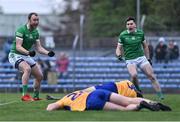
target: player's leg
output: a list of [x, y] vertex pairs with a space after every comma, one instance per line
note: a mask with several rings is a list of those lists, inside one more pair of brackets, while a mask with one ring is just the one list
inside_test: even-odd
[[104, 107], [104, 109], [109, 110], [125, 110], [123, 111], [132, 110], [130, 111], [135, 110], [140, 110], [144, 108], [148, 109], [152, 111], [159, 111], [160, 107], [155, 104], [150, 104], [154, 102], [152, 101], [147, 99], [141, 98], [131, 98], [120, 95], [115, 93], [111, 93], [110, 98], [108, 103], [107, 101]]
[[116, 110], [127, 111], [131, 111], [138, 110], [138, 105], [136, 104], [131, 104], [125, 107], [114, 103], [108, 102], [106, 102], [104, 106], [103, 110]]
[[162, 94], [161, 88], [159, 83], [153, 71], [152, 66], [148, 63], [147, 63], [143, 65], [142, 64], [141, 68], [148, 78], [149, 80], [150, 78], [153, 87], [157, 93], [157, 94], [160, 99], [164, 99], [164, 96]]
[[137, 68], [135, 64], [133, 64], [129, 63], [128, 65], [127, 63], [127, 68], [131, 78], [131, 80], [135, 86], [137, 90], [141, 92], [139, 85], [139, 83], [137, 73]]
[[16, 63], [16, 67], [18, 67], [18, 68], [22, 73], [22, 98], [20, 98], [24, 101], [32, 101], [33, 100], [29, 94], [27, 94], [28, 87], [28, 83], [31, 72], [31, 66], [30, 68], [29, 64], [25, 63], [27, 62], [23, 60], [24, 61], [17, 61]]
[[100, 90], [96, 90], [92, 92], [91, 92], [86, 101], [86, 110], [124, 110], [122, 111], [129, 110], [135, 110], [137, 109], [137, 105], [133, 105], [135, 106], [131, 105], [123, 106], [122, 105], [111, 102], [111, 97], [110, 97], [112, 94], [112, 92], [106, 90], [98, 89]]
[[116, 104], [123, 106], [127, 106], [131, 104], [138, 104], [142, 101], [144, 100], [141, 98], [132, 98], [123, 96], [115, 93], [111, 93], [110, 98], [110, 100], [109, 101]]
[[23, 85], [22, 91], [24, 92], [22, 92], [24, 97], [25, 94], [26, 96], [27, 91], [28, 83], [31, 72], [31, 67], [28, 65], [30, 64], [28, 64], [24, 61], [23, 61], [18, 64], [16, 65], [18, 65], [18, 69], [22, 72], [22, 87]]
[[31, 96], [27, 94], [28, 86], [28, 81], [31, 73], [31, 69], [29, 64], [27, 63], [25, 59], [27, 59], [25, 58], [29, 56], [24, 56], [19, 54], [11, 53], [9, 53], [9, 57], [7, 58], [9, 58], [9, 62], [16, 68], [21, 72], [22, 72], [22, 79], [21, 77], [22, 81], [22, 95], [23, 95], [21, 99], [24, 101], [32, 101], [32, 100]]
[[[159, 111], [160, 109], [160, 107], [154, 104], [150, 104], [144, 101], [140, 102], [140, 104], [130, 104], [126, 106], [125, 107], [120, 105], [109, 102], [106, 102], [104, 106], [103, 110], [114, 110], [129, 111], [138, 111], [144, 108], [152, 111]], [[168, 110], [166, 109], [166, 111], [170, 111]]]
[[34, 95], [33, 96], [34, 100], [41, 100], [39, 98], [39, 94], [41, 83], [41, 82], [43, 78], [42, 72], [40, 68], [37, 64], [36, 64], [32, 66], [32, 71], [31, 69], [32, 74], [35, 78], [34, 85]]
[[159, 106], [159, 108], [163, 111], [172, 111], [171, 107], [168, 106], [164, 104], [157, 102], [159, 103], [154, 103]]
[[13, 66], [14, 67], [19, 70], [19, 71], [23, 73], [22, 76], [21, 80], [22, 78], [23, 91], [23, 95], [25, 95], [27, 91], [27, 86], [29, 78], [31, 71], [31, 70], [28, 64], [24, 59], [22, 55], [17, 54], [13, 53], [9, 53], [9, 58], [8, 56], [9, 60], [9, 61]]
[[119, 94], [113, 93], [111, 93], [109, 100], [110, 102], [124, 106], [126, 106], [130, 104], [140, 104], [140, 102], [145, 101], [148, 103], [154, 103], [154, 101], [148, 99], [142, 98], [137, 98], [139, 97], [135, 98], [132, 98], [124, 96]]

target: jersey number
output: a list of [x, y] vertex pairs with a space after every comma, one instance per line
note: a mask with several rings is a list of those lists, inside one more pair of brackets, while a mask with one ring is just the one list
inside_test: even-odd
[[71, 99], [72, 101], [79, 97], [83, 92], [81, 91], [77, 93], [71, 93], [68, 95], [67, 96], [67, 97], [71, 97]]
[[131, 85], [128, 83], [127, 82], [128, 88], [129, 88], [133, 90], [136, 90], [135, 86], [133, 84]]

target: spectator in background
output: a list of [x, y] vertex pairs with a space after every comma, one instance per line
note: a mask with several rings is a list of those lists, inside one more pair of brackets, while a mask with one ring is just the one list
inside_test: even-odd
[[175, 59], [178, 59], [179, 57], [179, 45], [178, 47], [177, 42], [174, 42], [174, 47]]
[[168, 63], [168, 62], [173, 60], [176, 59], [177, 59], [177, 57], [179, 54], [178, 55], [179, 51], [177, 44], [176, 47], [173, 40], [170, 40], [168, 45], [166, 59], [166, 63]]
[[3, 46], [3, 50], [5, 54], [4, 58], [2, 60], [3, 64], [4, 63], [8, 61], [8, 56], [12, 45], [13, 39], [11, 38], [7, 38], [7, 42], [6, 40]]
[[148, 43], [149, 53], [149, 57], [152, 61], [154, 53], [154, 48], [150, 40]]
[[156, 62], [162, 63], [162, 61], [165, 61], [165, 57], [167, 52], [167, 45], [165, 43], [165, 39], [162, 37], [160, 37], [158, 41], [158, 44], [155, 49], [155, 54]]
[[47, 62], [42, 60], [39, 58], [38, 57], [37, 63], [39, 64], [41, 71], [42, 69], [43, 76], [43, 80], [47, 80], [48, 71], [50, 71], [50, 67], [51, 69], [50, 64], [49, 66]]
[[59, 78], [67, 77], [68, 73], [69, 60], [67, 55], [65, 54], [67, 53], [62, 52], [59, 57], [59, 58], [56, 63], [57, 65], [57, 70], [59, 74], [59, 76], [58, 74]]

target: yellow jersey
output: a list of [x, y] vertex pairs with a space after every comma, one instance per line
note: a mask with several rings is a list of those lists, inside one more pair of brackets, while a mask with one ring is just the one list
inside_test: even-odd
[[137, 97], [137, 93], [136, 93], [134, 84], [131, 82], [127, 80], [126, 80], [119, 82], [115, 82], [117, 88], [118, 94], [128, 97]]
[[86, 108], [86, 102], [87, 98], [90, 93], [91, 92], [80, 91], [77, 91], [73, 92], [63, 97], [63, 98], [56, 102], [58, 105], [59, 103], [60, 108], [67, 108], [71, 110], [72, 111], [84, 111]]

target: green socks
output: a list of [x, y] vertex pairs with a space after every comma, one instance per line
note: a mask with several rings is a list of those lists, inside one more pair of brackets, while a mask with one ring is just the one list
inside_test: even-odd
[[[22, 88], [22, 94], [23, 96], [27, 94], [28, 85], [23, 85]], [[39, 98], [39, 91], [35, 90], [33, 96], [33, 98]]]
[[27, 93], [28, 85], [23, 85], [22, 88], [22, 94], [23, 96]]
[[163, 94], [161, 93], [163, 92], [157, 92], [157, 96], [158, 96], [160, 100], [163, 100], [164, 98]]
[[34, 91], [33, 98], [39, 98], [39, 91]]

